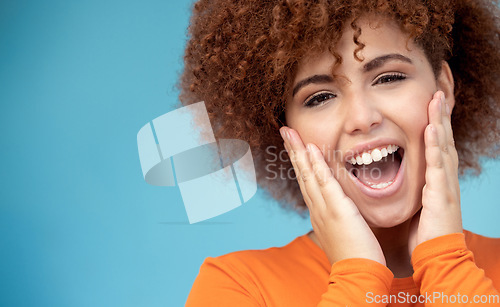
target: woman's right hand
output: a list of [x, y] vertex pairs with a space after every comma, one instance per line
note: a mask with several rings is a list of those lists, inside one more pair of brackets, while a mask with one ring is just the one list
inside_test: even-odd
[[321, 152], [315, 144], [308, 144], [306, 148], [297, 131], [287, 127], [282, 127], [280, 131], [284, 141], [285, 148], [290, 156], [304, 200], [309, 210], [312, 226], [323, 250], [332, 264], [342, 259], [355, 258], [364, 258], [374, 260], [386, 266], [385, 258], [379, 243], [354, 203], [344, 192], [332, 173]]

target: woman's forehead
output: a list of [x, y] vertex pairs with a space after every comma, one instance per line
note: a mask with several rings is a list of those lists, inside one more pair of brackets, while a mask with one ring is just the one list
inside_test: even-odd
[[[339, 67], [343, 64], [355, 65], [359, 64], [361, 66], [365, 65], [366, 61], [378, 57], [391, 54], [396, 54], [401, 55], [407, 58], [422, 57], [424, 54], [423, 50], [417, 46], [407, 33], [404, 33], [395, 22], [391, 22], [386, 19], [363, 19], [358, 22], [361, 33], [358, 38], [359, 44], [355, 43], [353, 38], [356, 32], [351, 27], [344, 30], [342, 36], [338, 42], [329, 45], [325, 43], [324, 49], [320, 51], [316, 50], [311, 50], [305, 53], [298, 63], [296, 77], [300, 77], [303, 71], [305, 73], [309, 70], [330, 71], [335, 67]], [[376, 23], [377, 27], [372, 25]]]

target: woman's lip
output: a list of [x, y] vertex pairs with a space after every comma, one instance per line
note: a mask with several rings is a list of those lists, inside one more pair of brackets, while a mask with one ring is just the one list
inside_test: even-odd
[[358, 187], [364, 194], [370, 197], [375, 198], [383, 198], [391, 196], [397, 192], [401, 187], [403, 182], [406, 165], [406, 159], [404, 154], [401, 162], [400, 167], [393, 181], [393, 183], [386, 187], [381, 189], [372, 188], [364, 184], [350, 172], [348, 172], [350, 178]]

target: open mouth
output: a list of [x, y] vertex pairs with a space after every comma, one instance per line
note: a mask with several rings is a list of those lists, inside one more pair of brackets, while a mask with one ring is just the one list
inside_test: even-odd
[[378, 148], [355, 155], [352, 157], [345, 163], [347, 171], [352, 174], [354, 178], [368, 188], [375, 190], [382, 190], [387, 188], [395, 182], [401, 166], [404, 155], [404, 149], [396, 145], [386, 145], [388, 146]]

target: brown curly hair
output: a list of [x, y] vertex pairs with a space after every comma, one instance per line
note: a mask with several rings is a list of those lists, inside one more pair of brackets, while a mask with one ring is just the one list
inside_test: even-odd
[[389, 17], [397, 22], [403, 31], [423, 49], [437, 77], [443, 60], [448, 61], [454, 76], [456, 104], [452, 116], [452, 125], [459, 158], [459, 168], [461, 176], [468, 170], [480, 174], [479, 157], [497, 157], [500, 150], [499, 109], [499, 77], [500, 65], [499, 12], [497, 1], [477, 0], [314, 0], [201, 0], [194, 4], [185, 56], [185, 66], [179, 85], [181, 91], [180, 101], [185, 105], [204, 100], [216, 137], [242, 139], [250, 144], [256, 167], [258, 183], [285, 207], [291, 207], [303, 214], [306, 208], [297, 183], [293, 177], [280, 178], [270, 177], [267, 167], [272, 160], [274, 169], [291, 170], [291, 162], [277, 160], [275, 155], [283, 149], [283, 142], [278, 131], [285, 122], [284, 107], [298, 63], [304, 55], [328, 50], [339, 60], [343, 60], [335, 53], [335, 46], [346, 26], [355, 29], [353, 40], [358, 46], [354, 56], [365, 46], [358, 39], [362, 31], [355, 23], [361, 17], [371, 13]]

